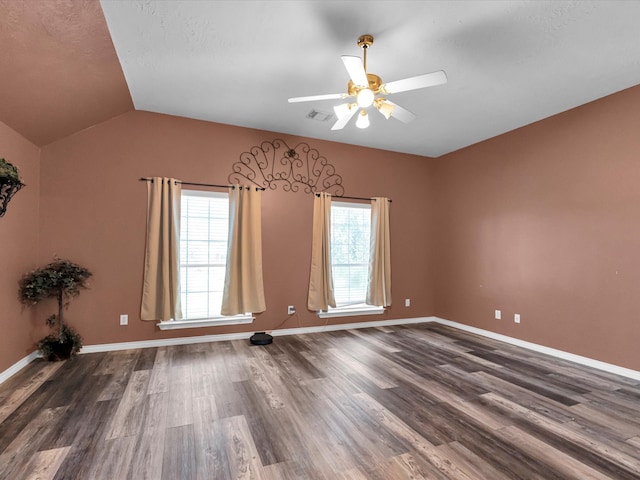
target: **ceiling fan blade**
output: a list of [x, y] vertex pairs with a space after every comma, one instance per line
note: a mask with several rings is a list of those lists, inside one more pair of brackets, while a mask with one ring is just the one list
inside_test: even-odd
[[344, 128], [349, 121], [355, 114], [360, 109], [356, 108], [351, 108], [349, 112], [338, 119], [334, 125], [332, 126], [331, 130], [339, 130]]
[[374, 104], [377, 109], [387, 120], [391, 117], [393, 112], [395, 108], [395, 104], [383, 98], [379, 98]]
[[445, 71], [438, 71], [430, 73], [387, 83], [382, 86], [380, 90], [390, 94], [392, 93], [396, 93], [428, 87], [435, 86], [447, 83], [447, 77]]
[[394, 107], [391, 113], [392, 117], [396, 118], [404, 123], [408, 123], [412, 122], [416, 118], [417, 118], [415, 114], [404, 108], [390, 101], [386, 100], [385, 104], [386, 102]]
[[361, 58], [356, 56], [347, 56], [345, 55], [341, 57], [347, 71], [353, 83], [358, 86], [364, 87], [368, 87], [369, 84], [365, 69]]
[[357, 104], [353, 103], [345, 103], [343, 104], [337, 105], [333, 107], [335, 113], [337, 117], [337, 118], [341, 118], [346, 115], [350, 114], [353, 108], [357, 108]]
[[310, 101], [327, 100], [340, 99], [345, 98], [349, 95], [342, 93], [335, 94], [328, 94], [311, 96], [299, 97], [289, 98], [287, 102], [291, 103], [305, 102]]

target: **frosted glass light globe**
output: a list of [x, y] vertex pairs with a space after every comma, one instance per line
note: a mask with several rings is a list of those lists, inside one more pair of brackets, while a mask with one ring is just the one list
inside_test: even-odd
[[375, 95], [372, 90], [368, 89], [363, 89], [358, 93], [357, 98], [357, 102], [358, 106], [362, 108], [366, 108], [372, 105], [374, 100]]
[[366, 110], [361, 110], [361, 111], [356, 122], [356, 127], [363, 129], [369, 127], [370, 123]]

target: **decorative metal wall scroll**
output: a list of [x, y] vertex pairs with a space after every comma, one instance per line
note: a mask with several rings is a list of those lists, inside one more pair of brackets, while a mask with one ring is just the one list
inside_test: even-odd
[[319, 154], [317, 150], [312, 148], [306, 143], [300, 143], [292, 149], [284, 140], [276, 139], [272, 141], [264, 141], [258, 146], [252, 147], [249, 152], [242, 152], [239, 161], [235, 162], [232, 167], [233, 172], [228, 177], [229, 182], [241, 184], [247, 180], [258, 186], [274, 190], [279, 186], [286, 191], [298, 192], [301, 187], [305, 193], [327, 192], [335, 196], [342, 196], [344, 192], [341, 175], [336, 174], [334, 166], [328, 163], [327, 159]]

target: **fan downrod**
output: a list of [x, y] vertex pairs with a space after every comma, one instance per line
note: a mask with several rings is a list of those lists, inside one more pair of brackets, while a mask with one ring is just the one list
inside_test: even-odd
[[[380, 93], [380, 88], [382, 85], [382, 81], [380, 77], [374, 74], [367, 72], [367, 49], [374, 43], [374, 37], [369, 34], [364, 34], [359, 37], [357, 41], [357, 45], [362, 48], [364, 53], [363, 64], [369, 83], [368, 88], [376, 94]], [[351, 96], [356, 96], [362, 88], [357, 86], [350, 80], [348, 84], [348, 94]]]

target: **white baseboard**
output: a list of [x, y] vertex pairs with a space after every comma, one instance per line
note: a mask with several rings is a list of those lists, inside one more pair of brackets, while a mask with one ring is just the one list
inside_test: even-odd
[[634, 370], [582, 356], [544, 346], [485, 330], [463, 324], [436, 317], [432, 317], [434, 322], [449, 326], [461, 330], [483, 336], [545, 354], [604, 371], [637, 380], [640, 380], [640, 371]]
[[[203, 343], [232, 340], [248, 340], [254, 332], [244, 332], [225, 334], [185, 337], [156, 340], [151, 340], [117, 343], [92, 345], [84, 346], [80, 352], [81, 354], [122, 350], [167, 346]], [[434, 321], [436, 317], [421, 317], [406, 319], [377, 321], [307, 327], [275, 330], [268, 332], [274, 336], [280, 336], [298, 334], [315, 333], [320, 332], [352, 329], [415, 323], [421, 323]]]
[[387, 326], [407, 324], [424, 323], [436, 321], [437, 317], [418, 317], [416, 318], [411, 318], [392, 320], [387, 320], [341, 324], [337, 324], [317, 326], [276, 330], [269, 333], [274, 336], [281, 336], [288, 335], [312, 333], [365, 328]]
[[25, 367], [34, 360], [40, 356], [38, 350], [33, 352], [17, 362], [13, 365], [4, 371], [0, 373], [0, 384], [4, 383], [5, 381]]
[[190, 337], [181, 337], [153, 340], [148, 340], [128, 342], [92, 345], [84, 346], [79, 353], [82, 354], [146, 348], [168, 346], [182, 345], [231, 340], [248, 339], [252, 332], [240, 332], [236, 333], [198, 336]]
[[[640, 380], [640, 371], [630, 369], [555, 349], [474, 327], [437, 317], [423, 317], [328, 325], [275, 330], [270, 333], [274, 336], [280, 336], [364, 328], [408, 324], [434, 322], [479, 335], [549, 355], [576, 363], [633, 379]], [[80, 354], [166, 346], [202, 343], [231, 340], [247, 340], [254, 332], [240, 332], [236, 333], [139, 341], [105, 344], [89, 345], [82, 348]], [[38, 357], [38, 352], [33, 352], [0, 374], [0, 385], [12, 376]]]

